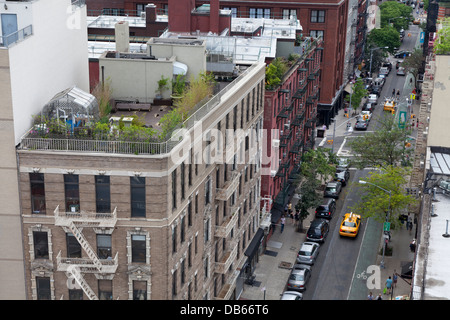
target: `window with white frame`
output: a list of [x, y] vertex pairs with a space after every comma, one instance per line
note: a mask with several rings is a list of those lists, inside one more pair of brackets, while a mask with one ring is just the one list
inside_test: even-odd
[[315, 23], [321, 23], [325, 22], [325, 11], [323, 10], [311, 10], [310, 21], [310, 22]]
[[283, 9], [283, 13], [282, 11], [283, 17], [281, 18], [286, 19], [290, 19], [291, 17], [296, 18], [297, 16], [297, 10], [295, 9]]

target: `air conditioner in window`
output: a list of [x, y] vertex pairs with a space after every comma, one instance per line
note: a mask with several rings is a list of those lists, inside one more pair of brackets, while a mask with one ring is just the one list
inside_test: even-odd
[[276, 176], [277, 171], [275, 170], [271, 170], [271, 176], [272, 178]]

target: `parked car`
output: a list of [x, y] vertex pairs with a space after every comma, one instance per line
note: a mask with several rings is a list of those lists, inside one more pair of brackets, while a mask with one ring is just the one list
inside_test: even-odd
[[368, 122], [363, 120], [358, 120], [355, 125], [355, 130], [367, 130], [368, 126]]
[[311, 270], [310, 266], [302, 264], [298, 264], [296, 265], [295, 265], [288, 279], [287, 288], [288, 290], [297, 291], [303, 291], [306, 289], [306, 285], [311, 276]]
[[282, 300], [302, 300], [302, 293], [295, 291], [286, 291], [282, 294], [281, 299]]
[[344, 157], [341, 157], [337, 159], [338, 161], [338, 165], [337, 165], [338, 167], [347, 168], [350, 166], [350, 162], [349, 159]]
[[379, 75], [386, 75], [386, 76], [388, 75], [390, 71], [389, 68], [385, 67], [381, 67], [379, 71]]
[[340, 226], [339, 232], [340, 236], [352, 237], [356, 237], [359, 231], [360, 226], [361, 222], [361, 216], [355, 214], [351, 212], [352, 213], [346, 213], [344, 216]]
[[327, 220], [321, 219], [314, 219], [311, 223], [306, 235], [306, 239], [309, 241], [315, 241], [324, 243], [325, 239], [329, 232], [329, 224]]
[[411, 52], [410, 51], [406, 51], [402, 50], [403, 51], [399, 51], [394, 54], [394, 57], [397, 58], [403, 58], [407, 57], [411, 55]]
[[338, 181], [342, 183], [342, 186], [346, 186], [350, 178], [350, 173], [348, 168], [337, 167], [334, 179], [336, 181]]
[[379, 97], [381, 92], [381, 87], [379, 86], [375, 86], [375, 84], [372, 88], [370, 93], [373, 94], [374, 94], [378, 97]]
[[382, 64], [382, 67], [386, 67], [390, 70], [388, 71], [391, 71], [393, 66], [391, 62], [386, 62]]
[[304, 242], [301, 246], [299, 251], [297, 255], [296, 261], [298, 264], [302, 264], [313, 265], [317, 257], [319, 252], [320, 246], [318, 243], [314, 242]]
[[342, 190], [342, 185], [341, 183], [337, 181], [332, 181], [334, 182], [328, 182], [325, 188], [324, 195], [324, 197], [329, 197], [333, 198], [338, 199], [340, 194]]
[[373, 81], [373, 85], [375, 86], [379, 86], [381, 88], [384, 86], [385, 82], [385, 78], [380, 76], [378, 77]]
[[404, 60], [400, 59], [398, 61], [397, 59], [396, 65], [396, 69], [398, 69], [403, 61]]
[[370, 94], [368, 97], [367, 102], [370, 103], [375, 103], [376, 105], [378, 98], [376, 94], [375, 94]]
[[401, 76], [405, 76], [405, 68], [403, 67], [399, 67], [396, 72], [397, 75]]
[[[318, 206], [315, 210], [315, 214], [316, 218], [322, 218], [331, 219], [336, 209], [336, 200], [332, 198], [324, 198], [322, 204]], [[344, 168], [340, 168], [344, 170], [346, 169]]]
[[373, 112], [374, 106], [375, 104], [370, 103], [366, 103], [362, 108], [362, 111], [369, 111], [371, 113]]

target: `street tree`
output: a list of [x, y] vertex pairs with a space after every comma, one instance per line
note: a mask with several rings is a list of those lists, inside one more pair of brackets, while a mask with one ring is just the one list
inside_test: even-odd
[[386, 1], [379, 5], [380, 13], [380, 24], [382, 28], [390, 24], [398, 31], [403, 28], [404, 30], [408, 29], [409, 24], [413, 19], [412, 13], [413, 9], [412, 7], [402, 3], [395, 1]]
[[388, 47], [388, 49], [383, 49], [394, 54], [395, 48], [399, 48], [401, 44], [400, 37], [400, 33], [395, 28], [390, 26], [386, 26], [386, 27], [378, 29], [373, 29], [367, 37], [367, 40], [369, 49], [372, 47]]
[[352, 94], [346, 96], [345, 101], [351, 104], [352, 110], [353, 108], [356, 114], [357, 110], [360, 106], [362, 100], [369, 92], [365, 87], [364, 83], [362, 79], [363, 78], [358, 78], [352, 86]]
[[383, 168], [379, 167], [370, 173], [368, 177], [361, 179], [369, 183], [363, 184], [358, 184], [358, 188], [352, 185], [355, 192], [360, 194], [359, 201], [349, 209], [360, 214], [365, 218], [372, 218], [377, 221], [381, 222], [385, 222], [388, 214], [388, 220], [394, 228], [400, 225], [400, 215], [404, 213], [410, 206], [415, 204], [417, 200], [413, 196], [405, 194], [405, 188], [408, 182], [407, 178], [410, 173], [410, 168], [391, 166], [387, 166]]
[[309, 213], [309, 209], [317, 207], [320, 204], [321, 196], [317, 191], [320, 185], [319, 180], [315, 179], [304, 179], [301, 183], [298, 189], [299, 199], [295, 207], [296, 210], [299, 214], [299, 223], [297, 227], [297, 231], [301, 231], [303, 228], [303, 221], [308, 217]]
[[405, 58], [401, 64], [401, 66], [405, 68], [405, 72], [409, 72], [409, 73], [413, 74], [415, 81], [415, 86], [417, 89], [417, 83], [419, 72], [419, 71], [422, 67], [423, 59], [423, 51], [420, 49], [416, 49], [412, 52], [411, 56]]
[[437, 39], [435, 40], [434, 47], [434, 52], [437, 54], [449, 54], [450, 52], [450, 18], [446, 17], [448, 18], [443, 19], [442, 22], [442, 29], [438, 30], [437, 33]]
[[380, 166], [382, 168], [399, 164], [409, 158], [413, 150], [404, 146], [411, 132], [403, 128], [399, 128], [394, 117], [390, 113], [383, 115], [376, 120], [378, 129], [372, 132], [368, 132], [364, 135], [356, 137], [348, 143], [355, 155], [352, 162], [359, 168]]
[[317, 149], [311, 149], [304, 153], [302, 157], [302, 162], [300, 168], [301, 177], [312, 180], [317, 180], [321, 184], [327, 180], [331, 174], [332, 177], [335, 172], [335, 167], [334, 165], [337, 161], [336, 156], [332, 153], [330, 149], [324, 148], [319, 148]]

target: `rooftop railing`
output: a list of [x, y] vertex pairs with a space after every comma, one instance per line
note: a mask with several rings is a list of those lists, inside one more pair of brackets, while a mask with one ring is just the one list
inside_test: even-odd
[[7, 48], [19, 41], [20, 41], [26, 38], [31, 35], [32, 35], [33, 30], [31, 25], [28, 26], [6, 36], [0, 36], [0, 47], [5, 47]]

